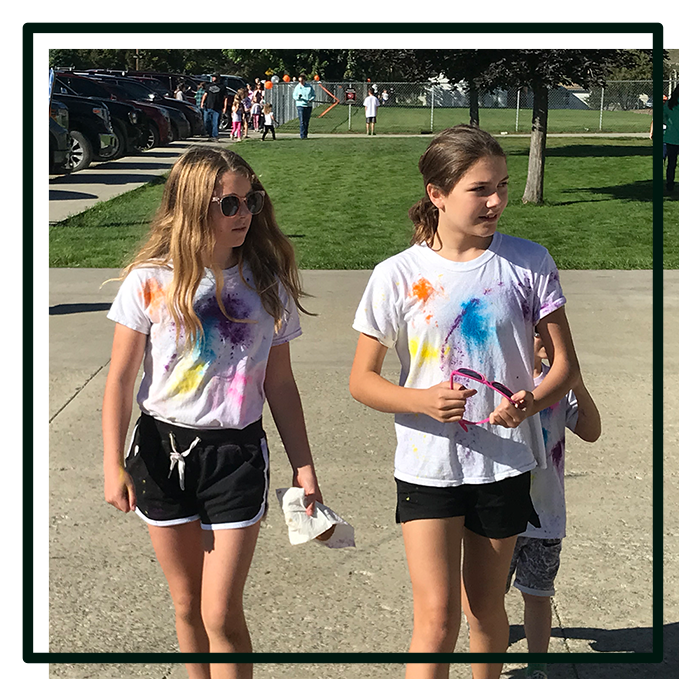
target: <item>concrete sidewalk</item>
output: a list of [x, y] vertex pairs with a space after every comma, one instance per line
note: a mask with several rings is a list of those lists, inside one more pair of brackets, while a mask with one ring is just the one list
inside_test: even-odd
[[[554, 628], [551, 652], [589, 652], [594, 663], [560, 663], [550, 668], [552, 678], [678, 678], [678, 271], [664, 272], [664, 396], [652, 396], [652, 279], [650, 271], [561, 271], [567, 309], [585, 378], [603, 416], [603, 437], [592, 446], [569, 434], [567, 464], [568, 528], [554, 602]], [[400, 529], [394, 522], [395, 493], [392, 472], [394, 437], [392, 417], [371, 411], [350, 398], [347, 381], [357, 337], [350, 324], [370, 271], [303, 271], [313, 317], [302, 317], [304, 335], [292, 343], [293, 360], [325, 502], [355, 526], [357, 548], [335, 551], [311, 544], [292, 547], [274, 495], [261, 534], [246, 591], [245, 606], [256, 652], [406, 652], [412, 628], [411, 592]], [[116, 270], [50, 270], [49, 446], [50, 450], [50, 652], [173, 652], [177, 650], [172, 608], [166, 583], [152, 551], [145, 526], [136, 516], [119, 513], [102, 500], [100, 406], [109, 360], [113, 324], [104, 315], [118, 287], [114, 282], [99, 288]], [[651, 652], [652, 630], [652, 434], [664, 440], [664, 481], [664, 553], [664, 603], [665, 662], [653, 665], [594, 662], [599, 652]], [[402, 678], [402, 664], [257, 664], [257, 678]], [[51, 664], [51, 678], [185, 678], [184, 666], [174, 664]], [[272, 466], [271, 489], [290, 485], [290, 471], [274, 424], [265, 410]], [[513, 591], [507, 595], [513, 652], [525, 651], [520, 595]], [[652, 400], [664, 402], [664, 425], [652, 425]], [[468, 664], [453, 665], [451, 678], [469, 678]], [[522, 678], [522, 664], [506, 665], [505, 677]], [[387, 359], [387, 376], [395, 377], [399, 366], [391, 353]], [[456, 651], [468, 652], [467, 630], [464, 624]]]

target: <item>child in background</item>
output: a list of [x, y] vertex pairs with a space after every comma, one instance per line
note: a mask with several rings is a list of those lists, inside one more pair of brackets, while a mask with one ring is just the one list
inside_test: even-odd
[[366, 118], [366, 135], [375, 135], [375, 127], [377, 114], [377, 110], [380, 105], [379, 101], [375, 95], [373, 89], [369, 87], [368, 94], [363, 104], [365, 108]]
[[273, 140], [276, 140], [274, 125], [275, 121], [271, 103], [266, 103], [263, 109], [264, 127], [263, 135], [261, 140], [265, 141], [265, 137], [269, 130], [272, 134]]
[[[155, 553], [167, 580], [174, 605], [177, 636], [182, 653], [251, 653], [252, 647], [243, 609], [243, 592], [260, 527], [268, 506], [269, 460], [261, 413], [266, 399], [293, 469], [292, 485], [304, 488], [309, 516], [322, 501], [307, 437], [301, 402], [290, 364], [289, 342], [301, 334], [298, 311], [302, 292], [292, 246], [276, 224], [273, 206], [261, 182], [243, 158], [226, 149], [191, 147], [177, 160], [167, 180], [160, 208], [152, 224], [150, 239], [123, 272], [123, 283], [108, 316], [116, 322], [110, 367], [102, 406], [105, 500], [123, 512], [135, 511], [147, 524]], [[190, 678], [252, 678], [252, 662], [198, 663], [185, 664]], [[136, 399], [141, 410], [125, 460], [124, 449], [132, 406], [134, 384], [142, 363], [145, 372]]]
[[231, 122], [232, 126], [231, 133], [231, 140], [242, 141], [241, 135], [243, 119], [244, 119], [243, 107], [240, 94], [236, 94], [233, 99], [231, 111]]
[[249, 127], [252, 120], [251, 115], [252, 103], [252, 95], [251, 86], [247, 84], [246, 88], [241, 89], [242, 94], [243, 116], [243, 134], [244, 138], [249, 138], [248, 131], [249, 133]]
[[[509, 584], [515, 572], [514, 587], [521, 592], [524, 602], [524, 627], [529, 653], [547, 653], [551, 634], [551, 597], [555, 594], [554, 581], [559, 568], [562, 539], [565, 535], [566, 516], [564, 472], [565, 444], [565, 429], [568, 428], [585, 441], [594, 443], [602, 432], [599, 412], [581, 377], [566, 396], [557, 403], [542, 410], [540, 414], [547, 459], [547, 468], [533, 470], [530, 493], [541, 524], [539, 529], [529, 524], [525, 533], [517, 538], [508, 578]], [[534, 344], [535, 361], [533, 374], [535, 387], [541, 383], [549, 371], [549, 366], [542, 361], [548, 359], [547, 352], [540, 336], [536, 333]], [[527, 673], [528, 678], [547, 678], [546, 664], [528, 664]]]
[[255, 99], [254, 96], [251, 108], [251, 116], [253, 123], [253, 128], [255, 132], [260, 131], [260, 119], [262, 112], [262, 106], [261, 102]]
[[[564, 309], [565, 300], [554, 261], [542, 245], [497, 232], [497, 225], [508, 201], [508, 171], [504, 151], [494, 137], [478, 128], [460, 125], [441, 132], [418, 161], [427, 195], [409, 211], [415, 229], [411, 248], [380, 263], [373, 271], [352, 325], [360, 334], [350, 378], [350, 392], [357, 400], [377, 410], [394, 414], [397, 439], [394, 474], [397, 485], [396, 521], [401, 523], [413, 593], [414, 627], [409, 652], [448, 653], [454, 650], [461, 622], [460, 586], [465, 585], [471, 653], [505, 653], [510, 633], [503, 594], [515, 542], [529, 522], [539, 524], [529, 493], [531, 469], [547, 464], [538, 412], [560, 400], [578, 378], [578, 365]], [[508, 400], [482, 384], [450, 388], [452, 371], [463, 368], [475, 370], [492, 382], [498, 381], [515, 391]], [[534, 330], [538, 331], [554, 363], [537, 388], [532, 379]], [[408, 663], [405, 675], [410, 678], [448, 678], [448, 663]], [[402, 368], [397, 385], [380, 376], [387, 349], [395, 348]], [[486, 424], [461, 427], [467, 400], [482, 409]], [[499, 663], [473, 663], [473, 678], [498, 678], [503, 665]]]
[[252, 105], [251, 112], [254, 124], [254, 130], [262, 132], [262, 110], [264, 103], [264, 94], [262, 86], [258, 81], [256, 83], [252, 93]]

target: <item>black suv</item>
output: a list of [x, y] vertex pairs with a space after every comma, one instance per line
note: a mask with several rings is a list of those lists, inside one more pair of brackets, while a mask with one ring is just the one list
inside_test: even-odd
[[108, 154], [104, 159], [109, 160], [119, 158], [128, 153], [136, 153], [144, 150], [148, 142], [150, 132], [148, 119], [143, 110], [133, 103], [119, 100], [108, 88], [96, 81], [69, 73], [57, 73], [54, 82], [54, 93], [60, 98], [66, 94], [72, 94], [91, 99], [102, 101], [108, 104], [114, 132], [117, 137], [117, 144], [113, 153]]
[[194, 93], [192, 93], [191, 100], [187, 99], [183, 101], [174, 98], [170, 86], [172, 77], [173, 90], [177, 83], [176, 78], [192, 86], [196, 91], [196, 82], [189, 76], [161, 73], [92, 69], [88, 69], [80, 73], [93, 74], [109, 75], [114, 78], [126, 78], [137, 81], [147, 86], [154, 96], [153, 101], [160, 105], [172, 107], [181, 111], [189, 123], [190, 127], [190, 133], [179, 138], [186, 138], [192, 135], [205, 135], [202, 110], [194, 104]]
[[108, 154], [114, 152], [117, 139], [112, 128], [109, 109], [105, 103], [72, 95], [61, 95], [59, 99], [54, 95], [50, 104], [60, 105], [59, 109], [65, 108], [68, 113], [68, 129], [70, 137], [70, 148], [68, 156], [61, 169], [66, 172], [74, 172], [87, 167], [96, 157], [104, 159]]
[[69, 124], [68, 108], [63, 104], [54, 100], [50, 105], [49, 166], [49, 173], [55, 173], [65, 171], [67, 161], [71, 148], [71, 138], [68, 130]]
[[[113, 75], [90, 73], [90, 78], [101, 83], [110, 90], [116, 93], [121, 99], [136, 100], [140, 105], [147, 104], [153, 108], [163, 110], [167, 113], [172, 133], [172, 140], [183, 140], [192, 135], [192, 127], [180, 105], [180, 100], [169, 100], [164, 98], [140, 81]], [[178, 102], [174, 107], [172, 102]]]

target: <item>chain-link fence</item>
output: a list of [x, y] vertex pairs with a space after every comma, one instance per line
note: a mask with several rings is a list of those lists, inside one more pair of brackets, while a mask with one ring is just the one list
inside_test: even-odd
[[[467, 86], [433, 82], [417, 83], [312, 82], [315, 98], [311, 132], [328, 133], [365, 132], [365, 120], [363, 103], [371, 86], [381, 105], [377, 117], [377, 133], [435, 133], [456, 123], [469, 123], [471, 116], [471, 97]], [[578, 133], [591, 131], [649, 133], [653, 101], [652, 80], [642, 81], [610, 81], [604, 86], [588, 89], [560, 86], [549, 91], [548, 131]], [[525, 133], [530, 131], [533, 102], [533, 92], [525, 87], [489, 91], [478, 91], [474, 97], [477, 105], [480, 127], [496, 133]], [[277, 122], [281, 125], [288, 124], [287, 130], [293, 130], [298, 113], [292, 95], [296, 84], [279, 82], [265, 93], [265, 101], [272, 102]], [[677, 77], [664, 84], [664, 93], [669, 95], [677, 83]]]

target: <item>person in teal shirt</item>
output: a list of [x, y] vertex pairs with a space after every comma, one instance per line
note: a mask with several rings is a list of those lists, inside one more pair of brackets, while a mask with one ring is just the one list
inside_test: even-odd
[[679, 89], [677, 85], [670, 97], [663, 107], [663, 119], [665, 127], [664, 134], [664, 143], [666, 147], [667, 160], [666, 175], [666, 187], [667, 191], [673, 191], [679, 150], [679, 116], [678, 95]]
[[313, 107], [311, 103], [315, 100], [315, 92], [312, 86], [306, 84], [306, 75], [300, 74], [298, 78], [298, 83], [294, 90], [293, 95], [297, 108], [300, 130], [300, 138], [305, 139], [308, 135], [308, 130], [311, 112]]

